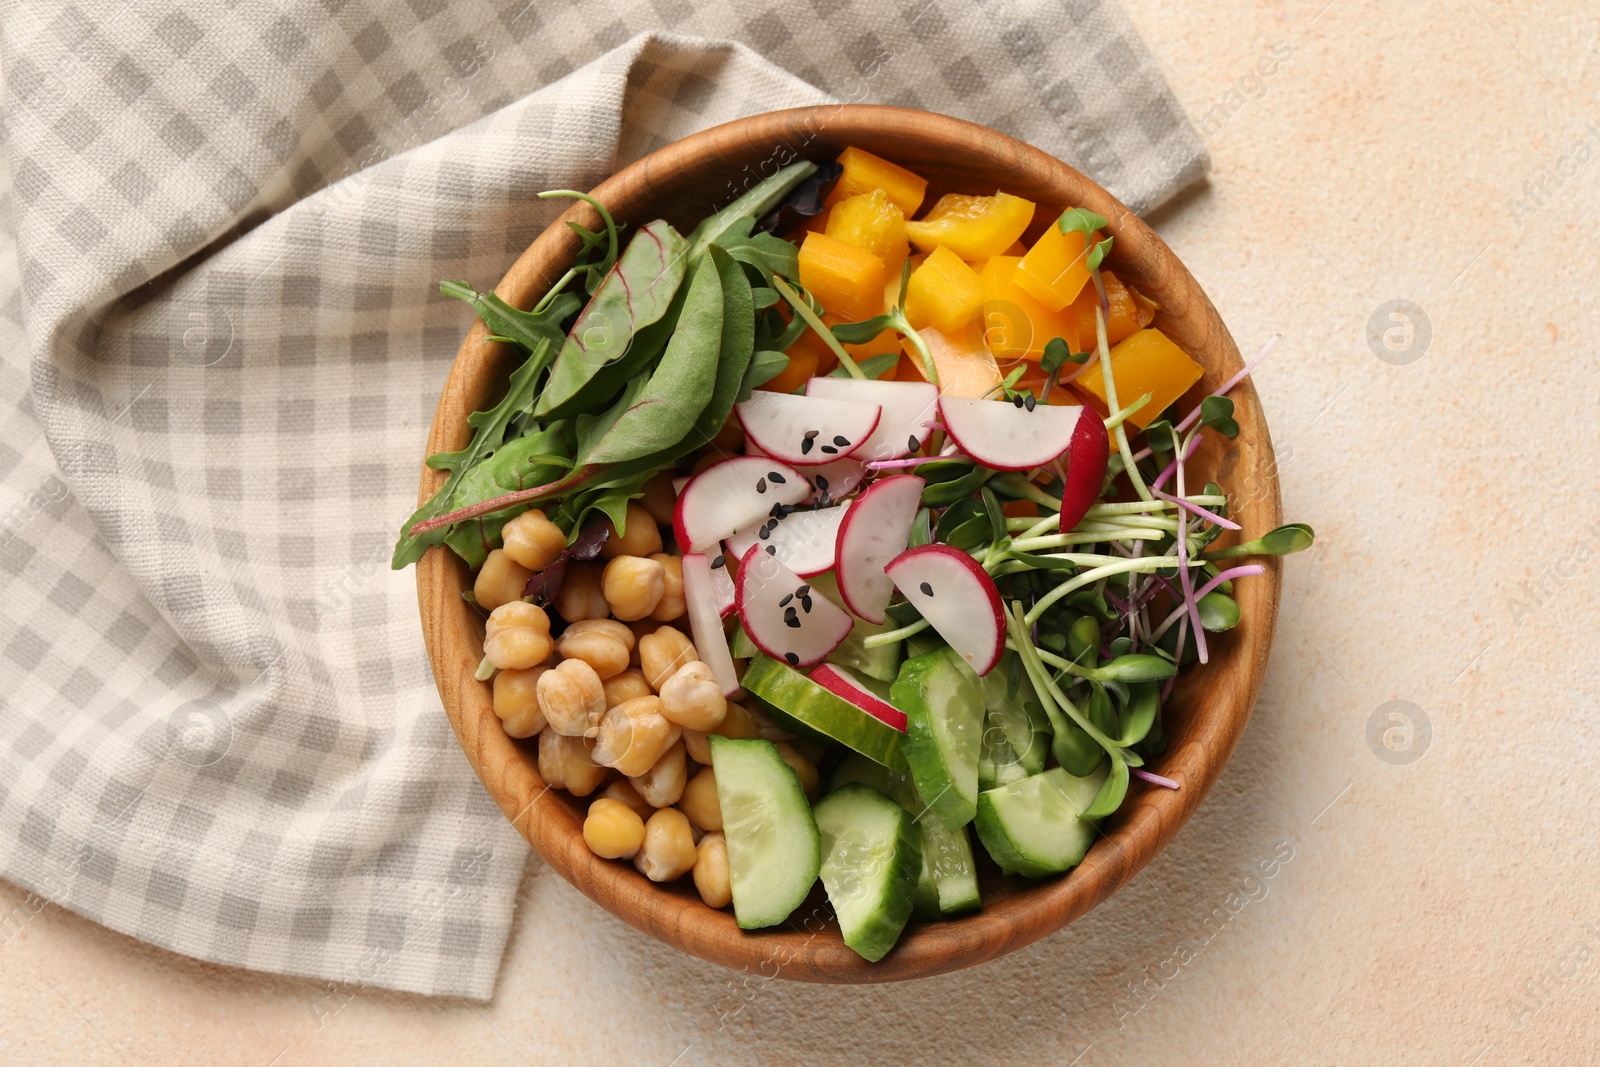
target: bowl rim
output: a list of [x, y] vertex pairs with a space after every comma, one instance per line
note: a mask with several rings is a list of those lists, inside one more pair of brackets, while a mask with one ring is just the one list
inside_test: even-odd
[[[1182, 743], [1171, 746], [1159, 761], [1161, 773], [1180, 782], [1180, 790], [1134, 789], [1076, 869], [1011, 891], [967, 917], [910, 925], [895, 949], [879, 963], [868, 963], [844, 945], [824, 907], [772, 931], [739, 931], [730, 912], [709, 909], [691, 892], [664, 890], [627, 865], [597, 857], [584, 845], [576, 807], [553, 795], [537, 774], [536, 755], [506, 734], [492, 710], [487, 687], [473, 677], [481, 655], [482, 616], [459, 596], [471, 583], [465, 564], [444, 546], [432, 546], [415, 568], [425, 644], [444, 709], [471, 765], [507, 818], [548, 864], [589, 898], [644, 933], [701, 958], [768, 976], [822, 982], [891, 981], [943, 973], [997, 958], [1055, 932], [1105, 900], [1155, 857], [1204, 800], [1239, 740], [1260, 690], [1273, 636], [1282, 578], [1281, 560], [1267, 558], [1263, 574], [1238, 587], [1242, 619], [1207, 666], [1190, 669], [1180, 680], [1177, 702], [1185, 706]], [[1244, 366], [1222, 319], [1190, 273], [1157, 235], [1115, 197], [1076, 169], [1003, 133], [949, 116], [890, 106], [840, 104], [766, 112], [713, 127], [671, 143], [622, 168], [590, 192], [624, 219], [670, 190], [680, 197], [692, 174], [746, 174], [805, 146], [928, 145], [947, 169], [994, 178], [1009, 192], [1036, 184], [1064, 192], [1050, 201], [1085, 207], [1107, 218], [1116, 241], [1110, 263], [1162, 303], [1157, 325], [1190, 339], [1184, 345], [1205, 369], [1190, 398], [1205, 394]], [[1196, 455], [1255, 480], [1256, 489], [1235, 516], [1244, 526], [1239, 538], [1256, 537], [1282, 523], [1274, 453], [1258, 396], [1248, 376], [1232, 390], [1241, 436], [1223, 445], [1212, 434]], [[429, 433], [426, 455], [463, 447], [466, 414], [485, 406], [502, 386], [511, 361], [508, 346], [486, 341], [485, 325], [475, 320], [451, 365]], [[564, 222], [596, 218], [587, 206], [576, 204], [547, 227], [514, 262], [494, 291], [515, 306], [526, 307], [554, 281], [576, 253], [577, 241]], [[430, 497], [447, 475], [422, 465], [418, 502]]]

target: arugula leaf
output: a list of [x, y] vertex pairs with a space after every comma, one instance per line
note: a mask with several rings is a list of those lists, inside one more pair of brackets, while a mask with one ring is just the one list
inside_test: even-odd
[[[585, 291], [592, 295], [605, 276], [612, 268], [618, 256], [618, 227], [606, 206], [590, 195], [576, 190], [550, 190], [536, 194], [540, 200], [556, 197], [579, 199], [590, 205], [602, 219], [604, 233], [589, 230], [571, 219], [566, 224], [579, 238], [581, 246], [576, 265], [570, 273], [585, 273]], [[603, 244], [605, 252], [596, 258]]]
[[742, 402], [749, 399], [755, 387], [762, 385], [784, 372], [789, 364], [790, 358], [786, 353], [769, 350], [759, 350], [754, 352], [741, 383], [737, 402]]
[[706, 218], [689, 234], [687, 256], [690, 266], [696, 265], [711, 244], [718, 241], [731, 225], [745, 218], [759, 218], [781, 203], [794, 188], [818, 170], [816, 164], [803, 160], [782, 168], [768, 178], [763, 179], [721, 210]]
[[794, 244], [769, 233], [751, 233], [755, 219], [746, 218], [735, 221], [715, 243], [736, 260], [755, 268], [769, 284], [773, 273], [792, 280], [798, 279], [798, 250]]
[[566, 404], [606, 365], [624, 356], [638, 330], [660, 320], [667, 312], [685, 274], [684, 239], [667, 223], [658, 219], [644, 226], [632, 239], [569, 332], [551, 368], [549, 378], [533, 414], [542, 417]]
[[[544, 484], [560, 476], [569, 460], [560, 457], [559, 463], [551, 463], [547, 450], [560, 446], [561, 429], [551, 428], [506, 442], [502, 447], [464, 473], [449, 504], [450, 508], [525, 488]], [[499, 545], [502, 527], [523, 509], [509, 509], [452, 526], [441, 540], [473, 567], [480, 567], [489, 550]]]
[[758, 230], [774, 233], [789, 231], [806, 219], [821, 214], [827, 197], [843, 173], [843, 165], [834, 160], [816, 165], [814, 172], [793, 188], [778, 205], [761, 219], [757, 226]]
[[535, 402], [538, 376], [543, 369], [550, 349], [550, 341], [540, 338], [526, 361], [511, 374], [507, 392], [500, 402], [488, 411], [475, 413], [467, 418], [475, 433], [468, 447], [457, 452], [439, 454], [431, 458], [436, 469], [448, 469], [451, 473], [445, 484], [407, 520], [402, 529], [392, 559], [392, 568], [400, 569], [419, 559], [430, 545], [442, 542], [447, 531], [442, 529], [414, 536], [410, 531], [417, 524], [451, 511], [465, 473], [477, 463], [500, 449], [505, 440], [507, 429], [513, 418], [530, 410]]
[[489, 331], [490, 337], [520, 345], [531, 353], [540, 347], [541, 342], [548, 342], [548, 354], [551, 358], [561, 348], [565, 336], [561, 323], [582, 305], [581, 299], [574, 294], [562, 293], [540, 311], [524, 311], [514, 307], [492, 292], [480, 292], [468, 282], [445, 280], [440, 283], [440, 290], [443, 295], [463, 300], [472, 306]]
[[714, 257], [707, 257], [694, 268], [679, 324], [653, 374], [639, 390], [631, 383], [616, 408], [617, 416], [598, 436], [592, 435], [586, 445], [580, 443], [579, 460], [581, 464], [618, 464], [651, 455], [681, 443], [705, 408], [715, 386], [723, 319], [723, 287]]

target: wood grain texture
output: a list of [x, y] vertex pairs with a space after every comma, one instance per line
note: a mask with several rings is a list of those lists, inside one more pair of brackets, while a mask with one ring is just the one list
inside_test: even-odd
[[[1274, 633], [1281, 581], [1281, 561], [1266, 559], [1266, 573], [1237, 583], [1242, 623], [1212, 642], [1212, 662], [1181, 677], [1166, 715], [1169, 750], [1149, 768], [1182, 783], [1177, 792], [1133, 783], [1128, 799], [1079, 867], [1063, 876], [1031, 882], [985, 870], [982, 912], [953, 921], [912, 925], [887, 958], [869, 965], [843, 944], [821, 895], [815, 893], [783, 929], [754, 933], [738, 931], [731, 913], [705, 908], [689, 885], [656, 886], [627, 865], [596, 858], [581, 841], [582, 803], [545, 786], [537, 772], [535, 745], [508, 738], [492, 710], [489, 686], [474, 679], [483, 637], [482, 615], [459, 594], [471, 586], [466, 566], [446, 549], [435, 546], [416, 567], [424, 634], [441, 698], [465, 753], [499, 806], [546, 862], [595, 902], [649, 935], [710, 961], [796, 980], [822, 982], [890, 981], [938, 974], [981, 963], [1027, 945], [1081, 916], [1129, 880], [1170, 841], [1217, 780], [1242, 733], [1260, 688]], [[1106, 217], [1116, 241], [1108, 265], [1161, 305], [1155, 324], [1202, 363], [1205, 374], [1186, 400], [1190, 405], [1243, 367], [1237, 348], [1212, 304], [1168, 247], [1120, 202], [1075, 169], [1001, 133], [946, 116], [892, 107], [841, 105], [773, 112], [725, 124], [674, 143], [629, 166], [592, 191], [620, 220], [636, 225], [661, 216], [685, 231], [758, 178], [797, 158], [828, 159], [846, 145], [857, 145], [930, 178], [929, 201], [946, 191], [986, 193], [999, 189], [1039, 202], [1031, 237], [1067, 206], [1083, 206]], [[1251, 540], [1282, 523], [1274, 453], [1257, 394], [1248, 379], [1232, 392], [1242, 433], [1232, 442], [1209, 435], [1188, 468], [1196, 481], [1216, 480], [1235, 494], [1231, 514], [1244, 528], [1234, 538]], [[478, 323], [467, 333], [442, 391], [425, 453], [459, 449], [468, 442], [467, 414], [494, 404], [504, 388], [511, 354]], [[530, 307], [572, 261], [577, 239], [558, 220], [514, 262], [495, 292], [516, 306]], [[423, 466], [419, 501], [431, 496], [445, 476]], [[565, 215], [594, 226], [593, 210], [579, 204]]]

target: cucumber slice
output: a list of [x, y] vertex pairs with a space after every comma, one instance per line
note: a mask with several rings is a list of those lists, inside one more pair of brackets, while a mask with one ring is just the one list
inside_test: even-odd
[[840, 925], [845, 943], [868, 961], [877, 962], [893, 947], [911, 914], [922, 858], [920, 836], [908, 812], [870, 785], [848, 784], [817, 802], [814, 815], [822, 840], [821, 878]]
[[[980, 679], [987, 714], [985, 730], [986, 740], [993, 744], [996, 739], [988, 737], [991, 730], [1001, 731], [1020, 770], [1011, 780], [1043, 771], [1049, 751], [1051, 738], [1049, 721], [1032, 685], [1015, 653], [1007, 650], [999, 668]], [[1010, 684], [1014, 675], [1018, 684], [1015, 693], [1011, 692]]]
[[825, 744], [841, 744], [889, 767], [904, 769], [905, 761], [901, 749], [904, 734], [809, 679], [804, 673], [764, 655], [757, 655], [751, 659], [742, 681], [745, 690], [760, 703], [779, 727]]
[[891, 704], [907, 713], [908, 727], [902, 747], [919, 795], [947, 830], [958, 830], [973, 819], [978, 793], [978, 766], [985, 705], [974, 674], [949, 647], [942, 646], [904, 662], [891, 689]]
[[1074, 777], [1058, 766], [1042, 773], [979, 795], [975, 823], [979, 838], [988, 852], [1004, 872], [1036, 877], [1063, 872], [1081, 862], [1096, 834], [1093, 823], [1079, 817], [1090, 805], [1107, 777], [1104, 768], [1088, 777]]
[[859, 782], [872, 786], [906, 809], [922, 830], [923, 863], [915, 895], [914, 915], [920, 919], [939, 919], [974, 910], [982, 905], [970, 838], [965, 828], [952, 832], [925, 810], [908, 775], [888, 769], [856, 753], [849, 753], [840, 762], [830, 778], [830, 789], [835, 790], [848, 783]]
[[978, 779], [980, 792], [987, 791], [1022, 780], [1033, 773], [1025, 767], [1004, 730], [996, 721], [994, 715], [986, 716], [978, 767]]
[[761, 739], [735, 740], [712, 734], [709, 739], [726, 844], [736, 924], [744, 930], [779, 925], [802, 903], [819, 875], [821, 861], [821, 838], [808, 802], [795, 771], [785, 763], [774, 744]]
[[736, 659], [748, 659], [761, 654], [759, 649], [750, 638], [740, 623], [736, 623], [729, 643], [731, 656]]
[[[869, 636], [890, 631], [896, 628], [895, 623], [872, 624], [857, 617], [853, 629], [845, 641], [826, 657], [824, 661], [848, 668], [884, 683], [893, 682], [901, 657], [901, 643], [896, 643], [869, 649], [864, 646], [864, 640]], [[838, 590], [836, 576], [830, 571], [811, 577], [810, 582], [814, 591], [820, 593], [838, 606], [848, 610]]]

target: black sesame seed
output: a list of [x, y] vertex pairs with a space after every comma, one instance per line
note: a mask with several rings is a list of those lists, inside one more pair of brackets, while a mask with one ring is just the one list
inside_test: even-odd
[[725, 554], [719, 554], [710, 562], [710, 568], [714, 570], [725, 566], [726, 563]]
[[767, 482], [764, 477], [759, 479], [756, 485], [757, 491], [759, 493], [765, 493], [767, 489]]
[[775, 546], [768, 544], [764, 550], [770, 555], [775, 555]]
[[790, 609], [790, 612], [785, 615], [785, 625], [791, 628], [800, 628], [801, 623], [797, 616], [793, 614], [793, 609]]
[[1024, 405], [1027, 411], [1031, 412], [1035, 410], [1036, 404], [1035, 396], [1029, 395], [1025, 399], [1025, 403]]
[[758, 537], [762, 540], [769, 540], [771, 531], [767, 525], [763, 525], [758, 532]]
[[797, 589], [795, 595], [803, 597], [810, 593], [810, 588], [809, 584], [803, 583]]
[[786, 478], [780, 473], [776, 471], [769, 471], [767, 476], [772, 483], [779, 484], [786, 484]]
[[820, 447], [822, 452], [828, 454], [837, 454], [839, 450], [831, 445], [824, 445]]
[[825, 475], [818, 474], [814, 481], [816, 488], [826, 491], [829, 486], [829, 481]]
[[813, 605], [813, 601], [809, 594], [801, 597], [800, 603], [805, 612], [810, 613]]
[[818, 430], [813, 429], [813, 430], [804, 431], [803, 440], [810, 441], [817, 437], [820, 434]]
[[786, 652], [784, 655], [785, 660], [792, 666], [797, 666], [799, 662], [799, 657], [795, 654], [791, 652]]
[[780, 600], [779, 605], [780, 607], [784, 607], [788, 605], [793, 601], [795, 594], [791, 593], [786, 595]]
[[920, 442], [915, 434], [908, 435], [908, 452], [916, 452], [921, 446]]
[[833, 438], [833, 443], [838, 446], [843, 447], [848, 447], [851, 443], [848, 438], [841, 435], [835, 435]]
[[924, 595], [931, 597], [935, 594], [929, 582], [924, 581], [920, 584], [919, 588]]
[[802, 454], [809, 454], [813, 446], [813, 437], [807, 436], [802, 442], [801, 448]]

